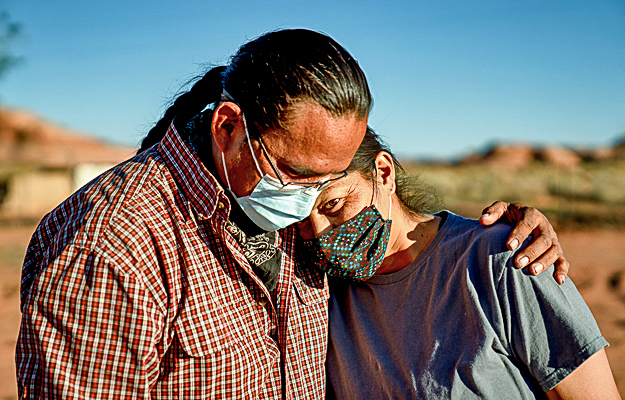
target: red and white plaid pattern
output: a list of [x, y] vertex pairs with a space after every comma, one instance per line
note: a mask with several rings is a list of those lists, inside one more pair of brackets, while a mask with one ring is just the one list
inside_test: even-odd
[[324, 398], [325, 392], [325, 359], [327, 332], [327, 282], [322, 274], [300, 268], [294, 261], [296, 230], [290, 227], [279, 232], [278, 245], [284, 253], [279, 281], [272, 298], [243, 255], [238, 244], [224, 227], [231, 207], [220, 185], [183, 143], [172, 125], [165, 138], [155, 147], [114, 168], [88, 184], [45, 217], [31, 239], [23, 268], [21, 287], [22, 320], [16, 352], [19, 398], [98, 399], [172, 399]]

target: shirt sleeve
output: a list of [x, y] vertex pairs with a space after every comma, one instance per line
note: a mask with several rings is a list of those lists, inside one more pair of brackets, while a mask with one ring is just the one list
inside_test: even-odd
[[161, 339], [158, 332], [162, 332], [163, 318], [147, 295], [140, 281], [94, 251], [77, 248], [70, 245], [42, 269], [23, 299], [23, 313], [16, 353], [16, 365], [20, 398], [61, 398], [65, 399], [104, 398], [148, 398], [151, 385], [158, 379], [159, 356], [155, 344]]
[[521, 270], [514, 267], [514, 252], [505, 252], [491, 256], [491, 263], [504, 265], [497, 289], [501, 308], [507, 328], [508, 341], [513, 357], [525, 365], [544, 391], [550, 390], [596, 352], [608, 345], [603, 337], [591, 312], [569, 277], [563, 285], [558, 285], [553, 278], [553, 266], [538, 276], [532, 276], [525, 269]]

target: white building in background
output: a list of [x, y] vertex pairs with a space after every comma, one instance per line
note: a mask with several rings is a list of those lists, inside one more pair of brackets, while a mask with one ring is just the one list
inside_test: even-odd
[[85, 163], [75, 166], [73, 173], [72, 188], [72, 192], [76, 191], [89, 182], [98, 176], [105, 172], [117, 164], [110, 163]]

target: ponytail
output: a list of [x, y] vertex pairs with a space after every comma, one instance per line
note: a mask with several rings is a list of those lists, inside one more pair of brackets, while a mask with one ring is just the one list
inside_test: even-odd
[[137, 153], [141, 153], [153, 145], [159, 142], [165, 135], [171, 123], [175, 117], [180, 119], [183, 125], [193, 117], [201, 112], [208, 104], [219, 102], [223, 88], [222, 81], [222, 74], [226, 69], [225, 65], [212, 68], [201, 79], [197, 81], [189, 91], [177, 97], [173, 103], [166, 111], [164, 115], [150, 131], [146, 137], [141, 141], [141, 147]]

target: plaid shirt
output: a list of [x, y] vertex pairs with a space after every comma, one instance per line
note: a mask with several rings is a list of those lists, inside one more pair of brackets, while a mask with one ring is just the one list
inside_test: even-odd
[[280, 231], [276, 243], [283, 253], [277, 288], [270, 294], [252, 270], [236, 240], [225, 229], [231, 206], [221, 186], [183, 142], [172, 125], [163, 140], [151, 149], [114, 168], [85, 186], [44, 218], [31, 240], [23, 267], [21, 287], [22, 320], [15, 357], [20, 398], [84, 399], [89, 398], [152, 399], [275, 398], [292, 399], [325, 397], [325, 360], [327, 333], [327, 282], [322, 274], [300, 268], [294, 260], [296, 230], [292, 227]]

